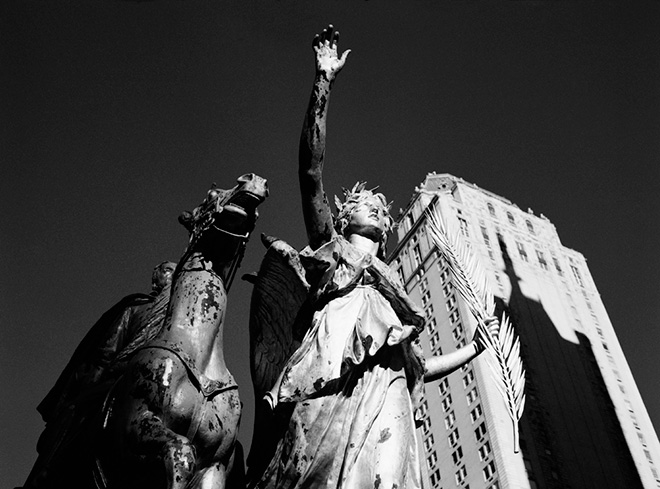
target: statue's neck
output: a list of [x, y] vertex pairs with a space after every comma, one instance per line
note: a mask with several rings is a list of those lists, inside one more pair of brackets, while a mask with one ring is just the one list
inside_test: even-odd
[[226, 369], [223, 353], [223, 325], [226, 306], [226, 292], [223, 278], [214, 269], [211, 263], [199, 254], [193, 254], [184, 263], [173, 284], [169, 308], [164, 331], [164, 339], [182, 348], [190, 357], [200, 371], [209, 377], [218, 379]]
[[363, 252], [371, 255], [376, 256], [379, 248], [379, 243], [374, 241], [369, 238], [356, 233], [348, 235], [347, 239], [353, 246]]

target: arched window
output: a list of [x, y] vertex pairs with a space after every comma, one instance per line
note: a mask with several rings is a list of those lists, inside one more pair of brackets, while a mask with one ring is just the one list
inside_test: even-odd
[[488, 203], [487, 206], [489, 212], [491, 216], [495, 216], [495, 211], [494, 206], [490, 203]]
[[532, 234], [535, 234], [534, 228], [532, 223], [530, 220], [526, 220], [526, 223], [528, 231]]
[[510, 224], [515, 225], [515, 221], [514, 217], [511, 212], [507, 212], [507, 217], [510, 223]]

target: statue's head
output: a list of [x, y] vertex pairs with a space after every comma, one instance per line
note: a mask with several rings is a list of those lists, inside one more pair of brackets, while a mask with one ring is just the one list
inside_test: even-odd
[[236, 186], [228, 190], [216, 188], [215, 183], [208, 192], [204, 201], [191, 212], [184, 212], [179, 216], [179, 220], [188, 230], [190, 234], [189, 250], [200, 244], [206, 243], [206, 249], [214, 248], [218, 253], [229, 255], [233, 253], [232, 249], [240, 245], [244, 245], [255, 225], [258, 215], [257, 207], [267, 198], [269, 192], [266, 179], [254, 174], [246, 174], [238, 177]]
[[384, 255], [387, 236], [394, 226], [394, 222], [389, 212], [390, 206], [382, 193], [373, 192], [377, 189], [366, 190], [366, 182], [357, 182], [351, 190], [343, 189], [345, 199], [343, 203], [335, 196], [335, 204], [337, 208], [337, 215], [335, 226], [337, 232], [347, 237], [352, 234], [359, 234], [369, 238], [379, 243], [379, 255]]
[[167, 285], [171, 284], [173, 274], [176, 268], [176, 263], [168, 261], [164, 261], [155, 267], [152, 274], [152, 295], [158, 295]]

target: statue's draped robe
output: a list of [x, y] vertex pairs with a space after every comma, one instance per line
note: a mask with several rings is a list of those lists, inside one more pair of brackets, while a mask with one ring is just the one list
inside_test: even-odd
[[128, 343], [127, 338], [132, 335], [129, 329], [133, 312], [137, 307], [152, 303], [155, 297], [145, 294], [133, 294], [124, 298], [105, 313], [89, 331], [76, 349], [70, 360], [58, 379], [55, 385], [40, 404], [37, 409], [47, 423], [51, 421], [67, 407], [86, 389], [98, 382], [107, 368], [114, 360], [119, 351]]
[[288, 403], [295, 403], [287, 430], [277, 446], [275, 454], [257, 487], [262, 488], [289, 488], [310, 487], [357, 488], [379, 486], [379, 481], [395, 483], [399, 489], [421, 488], [419, 459], [413, 413], [423, 388], [423, 359], [417, 338], [423, 323], [423, 316], [407, 296], [401, 284], [386, 264], [371, 255], [362, 253], [342, 237], [337, 237], [314, 252], [308, 248], [299, 254], [312, 288], [310, 292], [314, 312], [311, 326], [298, 349], [294, 352], [277, 383], [268, 395], [283, 410]]

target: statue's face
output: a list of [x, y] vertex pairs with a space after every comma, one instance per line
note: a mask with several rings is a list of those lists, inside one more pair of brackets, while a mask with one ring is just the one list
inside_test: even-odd
[[172, 277], [175, 270], [176, 264], [172, 262], [164, 262], [154, 269], [152, 277], [152, 287], [155, 292], [158, 293], [171, 283]]
[[348, 234], [359, 234], [374, 239], [375, 241], [379, 240], [385, 230], [386, 220], [385, 210], [380, 200], [375, 197], [368, 197], [358, 204], [351, 214], [347, 228]]

